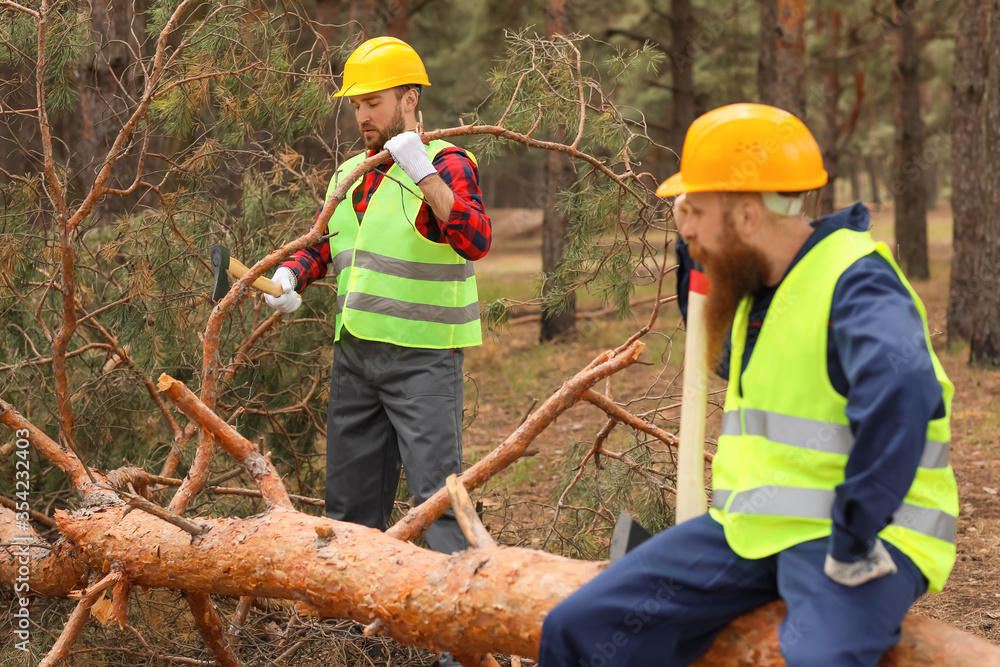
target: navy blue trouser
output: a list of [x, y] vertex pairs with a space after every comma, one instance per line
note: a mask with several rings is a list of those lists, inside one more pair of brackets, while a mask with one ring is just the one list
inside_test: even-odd
[[706, 651], [722, 628], [740, 615], [781, 597], [787, 604], [788, 613], [779, 630], [780, 649], [789, 667], [821, 666], [825, 667], [876, 666], [882, 654], [899, 640], [901, 622], [913, 602], [926, 591], [927, 581], [911, 560], [890, 544], [885, 544], [899, 571], [852, 589], [835, 582], [822, 573], [829, 539], [807, 541], [765, 559], [749, 560], [736, 555], [727, 544], [722, 526], [706, 514], [664, 531], [645, 542], [554, 608], [544, 620], [540, 651], [540, 667], [683, 666], [693, 662]]

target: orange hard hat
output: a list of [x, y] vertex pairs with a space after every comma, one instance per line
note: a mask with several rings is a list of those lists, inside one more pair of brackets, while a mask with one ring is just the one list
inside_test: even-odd
[[663, 182], [655, 193], [662, 198], [690, 192], [736, 191], [761, 192], [801, 192], [815, 189], [827, 184], [828, 174], [824, 169], [820, 147], [806, 126], [792, 114], [772, 106], [746, 103], [724, 106], [709, 112], [695, 120], [687, 131], [682, 152], [680, 172]]
[[397, 38], [389, 37], [377, 37], [366, 41], [354, 51], [345, 63], [343, 85], [333, 96], [337, 97], [366, 94], [383, 90], [406, 84], [431, 85], [422, 61], [412, 47]]

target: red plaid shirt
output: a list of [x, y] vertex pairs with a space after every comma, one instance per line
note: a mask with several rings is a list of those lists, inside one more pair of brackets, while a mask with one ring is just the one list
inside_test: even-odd
[[[455, 194], [455, 201], [448, 220], [442, 226], [426, 202], [421, 205], [415, 221], [416, 229], [426, 238], [434, 242], [450, 244], [457, 254], [470, 261], [478, 260], [486, 255], [490, 248], [492, 232], [491, 222], [484, 209], [478, 181], [478, 168], [461, 148], [449, 147], [438, 153], [432, 163], [440, 176]], [[297, 280], [296, 291], [300, 292], [314, 281], [326, 276], [328, 265], [332, 260], [329, 242], [324, 241], [297, 252], [283, 264], [292, 270]], [[394, 163], [391, 158], [366, 174], [361, 187], [355, 190], [353, 203], [358, 219], [362, 221], [369, 202], [382, 181], [385, 174]], [[376, 151], [369, 151], [368, 156], [374, 155]]]

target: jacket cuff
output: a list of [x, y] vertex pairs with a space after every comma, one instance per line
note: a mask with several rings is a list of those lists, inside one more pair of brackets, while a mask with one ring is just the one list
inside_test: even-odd
[[844, 563], [852, 563], [860, 560], [869, 554], [875, 543], [877, 535], [869, 540], [862, 540], [844, 530], [834, 526], [830, 538], [829, 553], [834, 560]]

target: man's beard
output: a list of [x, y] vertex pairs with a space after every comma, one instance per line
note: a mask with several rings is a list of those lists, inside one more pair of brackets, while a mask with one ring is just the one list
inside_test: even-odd
[[362, 131], [371, 129], [376, 131], [372, 136], [363, 134], [365, 145], [367, 150], [381, 151], [389, 139], [405, 131], [405, 122], [400, 107], [397, 105], [395, 112], [388, 126], [384, 128], [378, 128], [373, 125], [367, 124], [361, 127]]
[[695, 241], [690, 244], [689, 251], [692, 258], [701, 263], [710, 282], [710, 288], [705, 307], [705, 328], [707, 339], [707, 361], [710, 368], [717, 368], [721, 358], [724, 339], [731, 327], [740, 302], [744, 296], [756, 293], [765, 285], [768, 267], [766, 259], [762, 252], [748, 245], [736, 235], [730, 210], [724, 215], [721, 251], [709, 254]]

